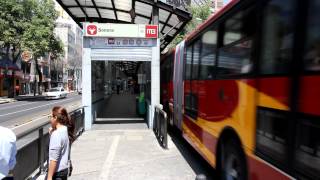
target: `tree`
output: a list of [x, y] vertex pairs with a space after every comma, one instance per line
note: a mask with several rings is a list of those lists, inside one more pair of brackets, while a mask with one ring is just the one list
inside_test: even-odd
[[[0, 3], [0, 48], [6, 51], [0, 51], [0, 56], [4, 56], [8, 59], [11, 53], [11, 58], [14, 64], [15, 63], [23, 51], [27, 50], [32, 52], [36, 65], [37, 72], [39, 76], [40, 81], [39, 88], [42, 83], [42, 74], [38, 62], [38, 58], [48, 53], [54, 58], [58, 57], [59, 55], [63, 53], [63, 46], [61, 41], [55, 38], [53, 31], [54, 30], [55, 20], [57, 16], [54, 6], [53, 0], [5, 0]], [[14, 80], [12, 77], [12, 85], [11, 89], [14, 95]]]
[[[0, 55], [8, 59], [12, 59], [13, 63], [15, 64], [22, 52], [21, 45], [22, 38], [24, 31], [25, 33], [26, 26], [29, 20], [33, 13], [33, 5], [34, 7], [33, 1], [29, 0], [7, 0], [0, 3], [0, 42], [0, 49], [6, 51], [0, 51]], [[15, 96], [15, 92], [14, 85], [15, 83], [14, 78], [11, 78], [11, 86], [9, 89], [9, 96], [11, 97]], [[9, 57], [11, 53], [11, 58]], [[13, 75], [14, 77], [14, 70]]]
[[197, 26], [206, 20], [211, 14], [211, 2], [209, 1], [205, 3], [200, 5], [188, 6], [187, 9], [192, 15], [192, 19], [186, 26], [184, 30], [177, 35], [174, 39], [168, 46], [169, 49], [174, 47], [178, 44], [190, 33], [197, 28]]
[[[38, 90], [41, 94], [40, 88], [42, 85], [42, 74], [40, 69], [38, 60], [41, 56], [45, 56], [47, 52], [54, 57], [56, 57], [63, 52], [63, 49], [61, 41], [57, 40], [54, 34], [55, 21], [57, 17], [57, 14], [54, 7], [54, 2], [51, 0], [31, 0], [35, 2], [34, 10], [34, 14], [31, 19], [27, 26], [26, 30], [22, 38], [22, 45], [23, 49], [29, 50], [32, 52], [36, 67], [36, 71], [39, 76], [39, 81]], [[35, 79], [35, 85], [36, 83], [36, 77]]]

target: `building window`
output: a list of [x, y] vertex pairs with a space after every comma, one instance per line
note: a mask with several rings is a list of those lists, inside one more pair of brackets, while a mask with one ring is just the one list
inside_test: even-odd
[[270, 0], [263, 11], [263, 16], [264, 18], [262, 24], [261, 50], [260, 63], [260, 70], [261, 74], [283, 74], [288, 73], [290, 67], [290, 63], [292, 58], [293, 38], [293, 19], [294, 13], [293, 0], [280, 0], [282, 1], [274, 0]]

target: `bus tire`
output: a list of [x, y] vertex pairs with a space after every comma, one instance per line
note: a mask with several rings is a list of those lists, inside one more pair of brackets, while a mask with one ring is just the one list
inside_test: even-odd
[[247, 180], [248, 178], [248, 174], [246, 160], [244, 152], [241, 147], [240, 143], [233, 139], [225, 139], [226, 141], [221, 143], [219, 154], [219, 162], [218, 167], [219, 175], [221, 180]]

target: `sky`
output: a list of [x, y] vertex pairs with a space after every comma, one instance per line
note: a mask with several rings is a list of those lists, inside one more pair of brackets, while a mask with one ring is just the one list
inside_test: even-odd
[[231, 0], [224, 0], [224, 4], [226, 4]]

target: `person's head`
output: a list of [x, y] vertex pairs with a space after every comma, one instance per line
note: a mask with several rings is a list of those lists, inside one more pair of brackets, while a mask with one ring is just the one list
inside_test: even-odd
[[74, 140], [74, 133], [75, 127], [74, 122], [70, 117], [66, 109], [60, 106], [54, 106], [52, 110], [52, 116], [50, 121], [51, 121], [52, 128], [54, 128], [55, 129], [57, 125], [58, 124], [67, 126], [68, 130], [68, 133], [70, 142], [73, 142]]
[[57, 124], [63, 125], [67, 126], [69, 122], [69, 116], [66, 109], [60, 106], [56, 106], [54, 107], [53, 107], [52, 111], [51, 124], [53, 128], [56, 128]]

